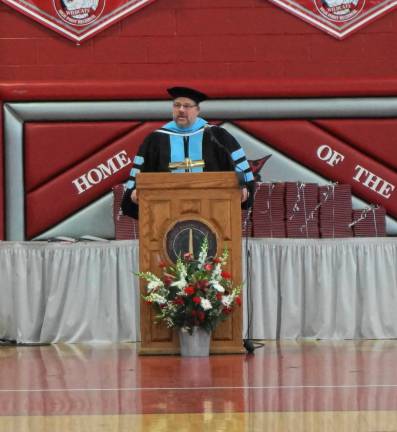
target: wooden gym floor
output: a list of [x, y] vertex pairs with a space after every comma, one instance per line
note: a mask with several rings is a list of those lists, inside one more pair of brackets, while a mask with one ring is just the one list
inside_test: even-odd
[[226, 431], [351, 432], [397, 432], [397, 340], [387, 341], [271, 341], [255, 351], [255, 355], [214, 355], [207, 358], [182, 358], [178, 356], [138, 356], [136, 344], [58, 344], [38, 347], [20, 346], [0, 347], [0, 432], [77, 432], [81, 431], [104, 432]]

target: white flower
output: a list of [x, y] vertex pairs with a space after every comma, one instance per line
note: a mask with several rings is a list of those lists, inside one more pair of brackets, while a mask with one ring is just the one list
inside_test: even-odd
[[148, 293], [150, 293], [154, 290], [158, 288], [164, 287], [164, 284], [161, 279], [160, 280], [157, 276], [150, 272], [139, 272], [134, 274], [144, 279], [148, 282], [147, 289]]
[[171, 328], [175, 326], [175, 324], [171, 317], [166, 317], [165, 320], [166, 324], [168, 328]]
[[166, 298], [156, 293], [151, 293], [150, 295], [146, 297], [147, 300], [158, 304], [163, 305], [167, 303], [167, 302]]
[[230, 307], [233, 302], [234, 298], [234, 296], [230, 295], [226, 295], [228, 296], [223, 296], [221, 301], [224, 306], [229, 307]]
[[216, 291], [223, 293], [225, 291], [224, 287], [220, 284], [219, 283], [217, 280], [210, 280], [210, 282], [209, 282]]
[[187, 286], [187, 283], [185, 279], [183, 278], [180, 279], [172, 283], [171, 286], [175, 286], [176, 287], [181, 291], [183, 290], [183, 288]]
[[150, 292], [156, 289], [156, 288], [163, 287], [164, 285], [162, 281], [160, 279], [156, 278], [156, 279], [151, 280], [147, 286], [147, 291]]
[[205, 237], [201, 246], [200, 253], [199, 252], [198, 262], [200, 263], [199, 267], [202, 268], [203, 268], [207, 258], [208, 248], [208, 241], [207, 237]]
[[207, 299], [201, 297], [201, 308], [202, 306], [203, 310], [207, 310], [212, 309], [212, 305], [210, 301]]
[[176, 269], [178, 274], [181, 279], [185, 279], [187, 275], [187, 270], [183, 262], [182, 262], [179, 258], [176, 263]]
[[221, 278], [221, 274], [222, 270], [220, 262], [219, 264], [218, 262], [215, 266], [211, 275], [212, 280], [220, 280]]

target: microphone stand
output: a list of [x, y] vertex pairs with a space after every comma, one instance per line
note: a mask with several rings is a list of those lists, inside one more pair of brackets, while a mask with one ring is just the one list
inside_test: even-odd
[[[246, 350], [249, 354], [253, 354], [255, 349], [264, 346], [260, 343], [254, 343], [251, 337], [251, 328], [252, 324], [251, 311], [252, 305], [251, 292], [250, 267], [251, 258], [250, 253], [248, 249], [248, 236], [246, 236], [246, 257], [245, 255], [246, 260], [247, 302], [247, 329], [246, 336], [243, 340], [243, 345]], [[210, 137], [210, 141], [213, 142], [226, 153], [232, 165], [237, 176], [240, 187], [245, 187], [245, 183], [246, 184], [244, 171], [239, 168], [234, 161], [228, 148], [219, 141], [212, 131], [210, 125], [207, 125], [203, 128], [208, 131]], [[250, 218], [251, 207], [248, 207], [247, 217], [244, 223], [245, 225], [248, 221], [249, 216]]]

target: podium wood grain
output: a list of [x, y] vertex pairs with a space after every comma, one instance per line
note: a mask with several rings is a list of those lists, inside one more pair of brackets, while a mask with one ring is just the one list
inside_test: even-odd
[[[139, 259], [140, 271], [149, 271], [161, 276], [160, 261], [168, 261], [165, 246], [166, 233], [178, 222], [192, 219], [201, 221], [207, 224], [217, 236], [217, 254], [221, 254], [225, 246], [229, 249], [228, 270], [231, 274], [235, 284], [241, 283], [241, 214], [240, 191], [235, 173], [231, 172], [208, 172], [206, 173], [141, 173], [137, 175], [137, 189], [139, 200], [139, 230], [140, 234], [139, 247], [140, 255]], [[144, 302], [141, 297], [140, 311], [141, 337], [140, 354], [179, 354], [179, 343], [176, 330], [167, 328], [163, 323], [154, 324], [155, 314], [152, 307]], [[242, 307], [237, 307], [227, 320], [218, 326], [212, 337], [210, 353], [244, 353], [242, 342]], [[144, 281], [140, 282], [141, 295], [145, 292]]]

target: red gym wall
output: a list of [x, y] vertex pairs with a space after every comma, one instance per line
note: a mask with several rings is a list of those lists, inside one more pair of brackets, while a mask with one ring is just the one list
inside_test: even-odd
[[174, 80], [197, 79], [223, 80], [288, 79], [375, 79], [394, 78], [397, 64], [397, 12], [392, 12], [343, 40], [339, 41], [264, 0], [157, 0], [79, 46], [5, 6], [0, 4], [0, 48], [1, 56], [0, 81], [52, 81], [109, 80], [170, 79]]
[[[397, 95], [397, 11], [388, 14], [341, 41], [330, 36], [263, 0], [158, 0], [78, 46], [77, 45], [0, 3], [0, 102], [9, 101], [151, 99], [167, 98], [164, 90], [168, 85], [189, 84], [197, 86], [216, 98], [362, 96]], [[4, 235], [4, 210], [3, 175], [0, 179], [0, 240]], [[0, 144], [0, 167], [3, 167], [3, 149]]]

